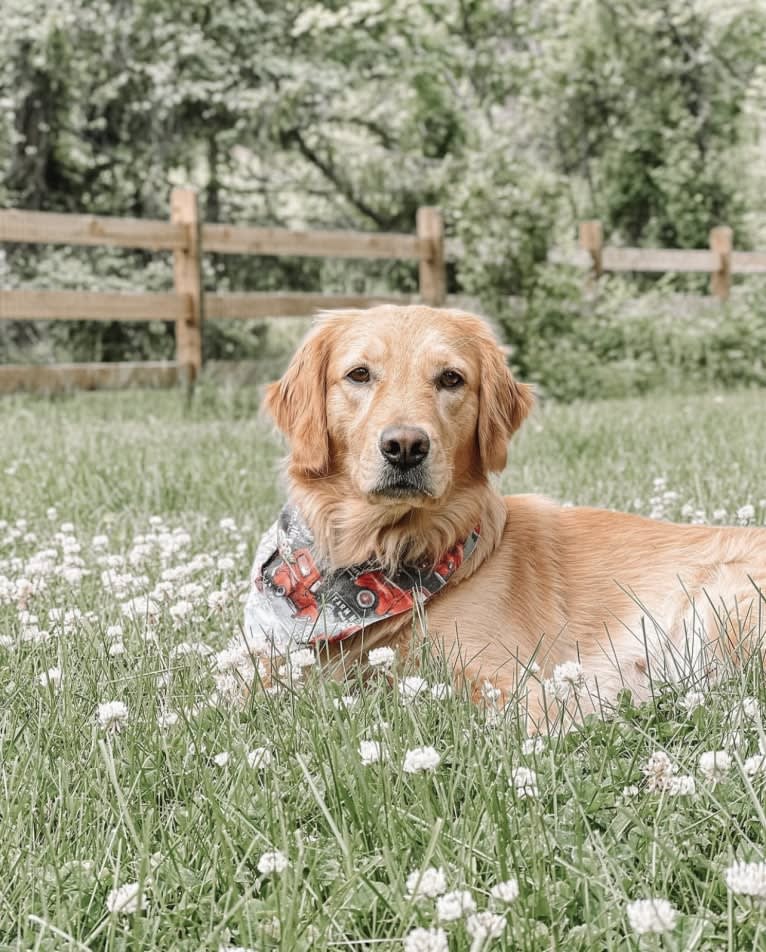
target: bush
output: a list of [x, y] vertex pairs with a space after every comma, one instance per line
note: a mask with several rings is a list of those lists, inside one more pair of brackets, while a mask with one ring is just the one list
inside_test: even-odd
[[671, 294], [661, 287], [638, 298], [630, 281], [614, 277], [603, 278], [593, 290], [584, 293], [582, 272], [547, 265], [538, 272], [538, 281], [523, 309], [505, 309], [498, 318], [512, 350], [511, 363], [520, 377], [537, 384], [541, 393], [563, 401], [635, 395], [659, 388], [677, 392], [766, 384], [766, 287], [752, 282], [736, 290], [725, 305], [712, 299]]

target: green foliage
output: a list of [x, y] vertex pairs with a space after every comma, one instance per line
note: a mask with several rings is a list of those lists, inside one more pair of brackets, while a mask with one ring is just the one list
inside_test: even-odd
[[[763, 231], [762, 178], [766, 79], [762, 62], [766, 17], [756, 0], [720, 5], [697, 0], [556, 0], [411, 2], [400, 0], [250, 2], [65, 0], [5, 0], [0, 27], [0, 205], [165, 218], [173, 184], [196, 186], [205, 220], [412, 232], [417, 206], [436, 203], [444, 210], [449, 235], [460, 238], [465, 254], [449, 268], [449, 290], [479, 297], [486, 311], [510, 319], [509, 296], [523, 296], [539, 311], [538, 278], [546, 289], [551, 279], [543, 265], [550, 248], [571, 240], [577, 220], [596, 215], [605, 221], [607, 238], [620, 243], [704, 248], [709, 227], [724, 221], [734, 227], [737, 247], [758, 242]], [[215, 290], [414, 291], [417, 277], [411, 263], [208, 256], [204, 284]], [[169, 257], [9, 246], [0, 278], [5, 286], [168, 288]], [[21, 324], [0, 327], [0, 360], [31, 349], [33, 356], [164, 356], [172, 351], [172, 327], [65, 323], [49, 330]], [[205, 332], [209, 355], [247, 355], [264, 351], [266, 335], [220, 325]], [[520, 331], [511, 329], [512, 342], [521, 352]]]
[[538, 279], [538, 267], [545, 261], [553, 233], [561, 211], [561, 183], [553, 174], [537, 168], [521, 157], [515, 158], [504, 148], [488, 141], [467, 166], [451, 197], [451, 221], [463, 248], [459, 269], [459, 280], [463, 290], [479, 298], [489, 313], [496, 313], [505, 307], [509, 296], [532, 293]]
[[552, 266], [542, 269], [525, 311], [503, 312], [503, 329], [513, 348], [511, 360], [521, 378], [537, 382], [542, 393], [560, 400], [591, 399], [637, 395], [656, 389], [674, 392], [766, 385], [766, 324], [762, 319], [766, 302], [766, 287], [754, 281], [736, 290], [727, 303], [668, 293], [661, 288], [637, 298], [631, 282], [615, 277], [605, 278], [584, 295], [582, 273]]
[[711, 8], [681, 0], [655, 0], [637, 5], [634, 0], [592, 0], [579, 6], [570, 24], [579, 40], [561, 42], [551, 70], [560, 95], [554, 102], [553, 119], [561, 169], [569, 175], [577, 175], [584, 187], [584, 217], [603, 218], [607, 235], [619, 235], [626, 244], [673, 247], [700, 247], [711, 227], [726, 222], [736, 230], [738, 247], [746, 247], [749, 236], [745, 224], [748, 172], [743, 149], [748, 127], [742, 120], [748, 89], [761, 63], [766, 31], [763, 9], [741, 5], [716, 16]]

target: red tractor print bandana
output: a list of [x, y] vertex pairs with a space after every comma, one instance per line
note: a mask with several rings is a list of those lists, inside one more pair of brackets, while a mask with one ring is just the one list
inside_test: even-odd
[[411, 611], [417, 601], [422, 604], [440, 591], [463, 562], [475, 550], [480, 534], [478, 525], [464, 541], [456, 543], [434, 566], [403, 566], [389, 577], [373, 561], [331, 572], [324, 570], [315, 557], [311, 532], [294, 507], [285, 506], [275, 524], [266, 532], [258, 547], [253, 568], [251, 589], [245, 607], [246, 634], [257, 642], [265, 641], [282, 654], [291, 648], [343, 640], [379, 621]]

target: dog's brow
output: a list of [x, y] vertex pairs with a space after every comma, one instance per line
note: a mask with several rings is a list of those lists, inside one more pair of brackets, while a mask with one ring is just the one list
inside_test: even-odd
[[475, 338], [472, 335], [466, 334], [454, 339], [451, 343], [453, 346], [459, 349], [463, 349], [463, 348], [471, 345], [475, 342]]

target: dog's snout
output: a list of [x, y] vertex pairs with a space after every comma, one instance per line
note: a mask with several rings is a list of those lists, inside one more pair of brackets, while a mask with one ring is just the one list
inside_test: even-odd
[[420, 464], [428, 455], [430, 448], [430, 440], [427, 433], [419, 427], [407, 426], [394, 426], [385, 428], [380, 436], [379, 447], [384, 458], [392, 465], [401, 470], [408, 470]]

